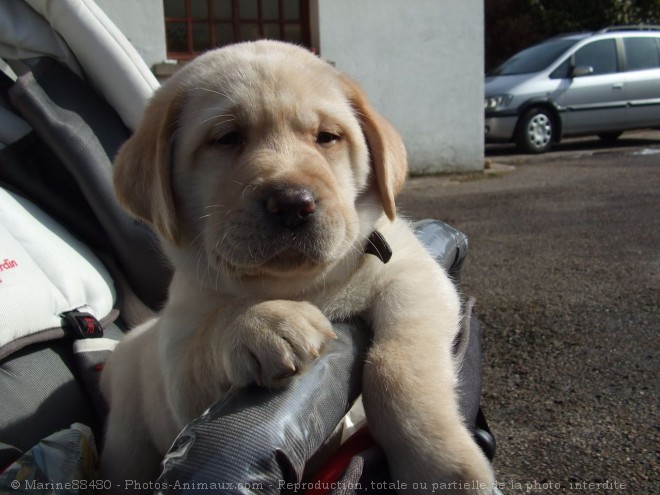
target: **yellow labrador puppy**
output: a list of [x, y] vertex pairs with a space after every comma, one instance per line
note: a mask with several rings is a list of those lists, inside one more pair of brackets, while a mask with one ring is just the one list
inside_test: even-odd
[[[280, 42], [262, 41], [231, 46], [204, 54], [178, 72], [156, 92], [137, 131], [121, 149], [115, 164], [115, 187], [120, 201], [131, 213], [155, 227], [174, 270], [169, 299], [158, 318], [135, 329], [120, 343], [107, 364], [100, 385], [111, 406], [101, 469], [115, 481], [156, 479], [160, 461], [181, 429], [233, 387], [255, 383], [270, 387], [280, 386], [314, 360], [334, 336], [330, 321], [358, 315], [368, 321], [375, 332], [364, 370], [363, 400], [372, 433], [385, 450], [393, 479], [406, 483], [452, 482], [456, 493], [490, 493], [493, 477], [490, 465], [476, 445], [457, 410], [456, 371], [451, 349], [459, 324], [459, 298], [451, 281], [415, 238], [407, 223], [396, 216], [395, 199], [407, 175], [406, 153], [400, 135], [371, 107], [355, 83], [305, 49]], [[364, 253], [380, 251], [382, 259]], [[393, 254], [388, 262], [386, 242]]]

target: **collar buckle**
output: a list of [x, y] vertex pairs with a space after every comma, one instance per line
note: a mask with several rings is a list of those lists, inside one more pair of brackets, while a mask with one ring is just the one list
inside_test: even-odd
[[385, 264], [389, 262], [393, 254], [391, 248], [381, 233], [376, 230], [374, 230], [368, 238], [368, 242], [364, 250], [364, 254], [370, 254], [375, 256]]

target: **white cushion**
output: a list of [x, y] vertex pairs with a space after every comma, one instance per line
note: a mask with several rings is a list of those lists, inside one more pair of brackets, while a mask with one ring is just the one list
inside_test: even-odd
[[48, 329], [60, 327], [62, 323], [61, 314], [68, 311], [81, 310], [90, 313], [99, 320], [108, 315], [115, 305], [116, 294], [112, 278], [99, 258], [84, 244], [68, 232], [65, 228], [28, 200], [0, 188], [0, 348], [13, 341]]

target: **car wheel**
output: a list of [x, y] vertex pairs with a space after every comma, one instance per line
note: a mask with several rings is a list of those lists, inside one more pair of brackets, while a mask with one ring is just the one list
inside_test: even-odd
[[623, 131], [614, 131], [610, 132], [606, 132], [597, 134], [599, 138], [606, 143], [613, 143], [621, 136], [622, 132]]
[[548, 151], [552, 145], [554, 130], [554, 121], [552, 116], [549, 111], [543, 108], [537, 107], [529, 110], [523, 115], [518, 128], [516, 143], [522, 151], [530, 153], [542, 153]]

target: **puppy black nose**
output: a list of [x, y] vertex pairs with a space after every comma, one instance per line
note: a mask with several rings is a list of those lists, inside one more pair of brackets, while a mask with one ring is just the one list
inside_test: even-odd
[[296, 228], [303, 224], [316, 210], [316, 203], [313, 193], [308, 189], [301, 187], [285, 187], [275, 189], [269, 192], [266, 198], [265, 208], [270, 217], [276, 222], [281, 225], [290, 228]]

